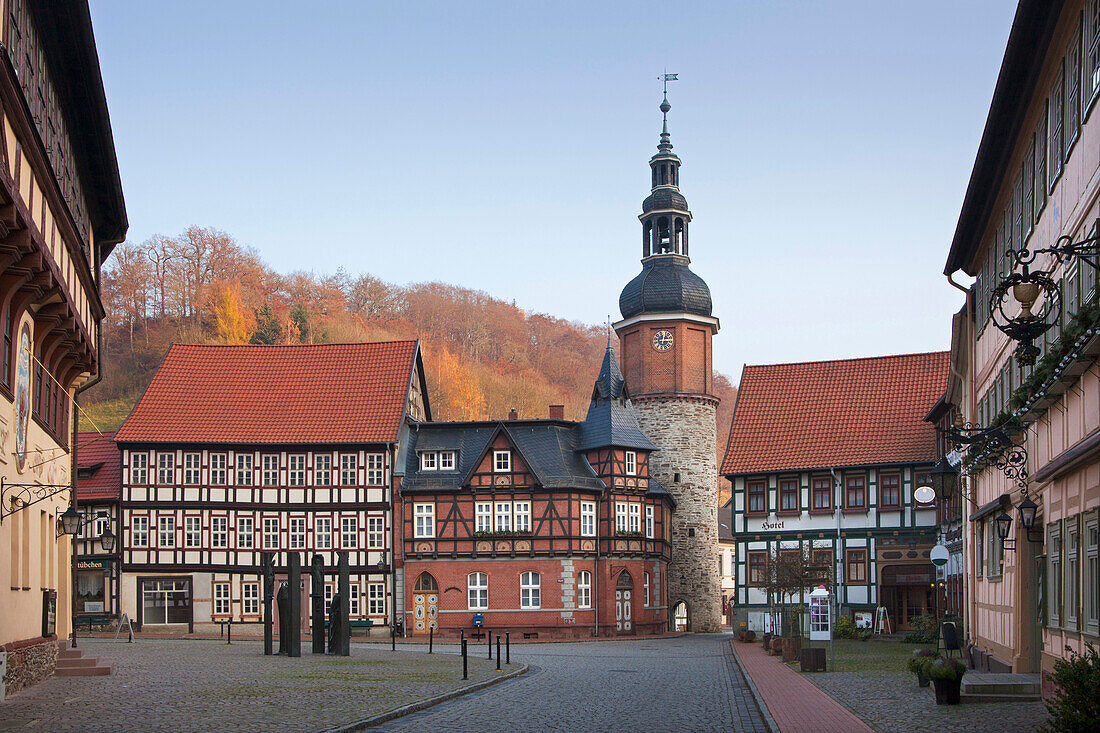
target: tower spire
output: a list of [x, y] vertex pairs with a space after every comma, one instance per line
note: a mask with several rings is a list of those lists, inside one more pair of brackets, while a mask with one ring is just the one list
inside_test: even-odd
[[669, 81], [678, 81], [678, 74], [675, 73], [671, 74], [666, 72], [660, 77], [663, 81], [663, 100], [659, 108], [662, 112], [663, 118], [663, 125], [658, 150], [662, 153], [671, 153], [672, 147], [668, 130], [667, 119], [667, 114], [670, 110], [671, 106], [667, 98], [667, 85]]

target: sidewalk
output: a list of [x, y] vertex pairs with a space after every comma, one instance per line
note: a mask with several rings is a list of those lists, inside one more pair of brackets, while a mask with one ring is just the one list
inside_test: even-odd
[[782, 733], [800, 733], [806, 731], [829, 733], [874, 733], [869, 726], [800, 674], [781, 662], [779, 658], [766, 655], [760, 643], [747, 643], [733, 642], [731, 646], [754, 685], [759, 696]]

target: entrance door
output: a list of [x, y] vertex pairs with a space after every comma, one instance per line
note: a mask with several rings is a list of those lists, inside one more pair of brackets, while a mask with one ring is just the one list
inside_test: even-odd
[[633, 634], [632, 607], [632, 579], [628, 571], [623, 571], [618, 578], [615, 595], [616, 613], [616, 631], [621, 634]]
[[427, 633], [429, 629], [438, 628], [438, 586], [433, 576], [427, 572], [423, 572], [418, 576], [414, 586], [413, 604], [414, 618], [414, 633]]

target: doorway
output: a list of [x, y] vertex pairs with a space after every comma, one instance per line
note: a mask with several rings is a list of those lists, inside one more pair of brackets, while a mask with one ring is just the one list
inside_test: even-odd
[[680, 601], [675, 605], [673, 613], [673, 630], [677, 632], [686, 632], [688, 628], [689, 617], [687, 605], [684, 601]]
[[163, 625], [172, 624], [187, 624], [189, 632], [193, 632], [192, 581], [190, 577], [184, 578], [139, 578], [141, 593], [138, 622], [139, 626], [147, 624]]
[[415, 581], [413, 598], [414, 614], [414, 633], [427, 633], [429, 629], [438, 628], [438, 586], [434, 577], [426, 571], [420, 574]]
[[633, 582], [629, 572], [624, 570], [619, 576], [617, 581], [615, 595], [616, 619], [616, 630], [620, 635], [632, 634], [634, 629], [632, 608]]
[[929, 564], [898, 565], [888, 566], [882, 569], [880, 592], [880, 605], [885, 606], [897, 631], [907, 631], [913, 628], [913, 621], [917, 616], [936, 615], [935, 601], [933, 590], [935, 582], [935, 565]]

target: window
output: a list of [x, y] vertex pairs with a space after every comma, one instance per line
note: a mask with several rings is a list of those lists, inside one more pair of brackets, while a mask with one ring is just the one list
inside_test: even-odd
[[131, 519], [131, 538], [132, 546], [143, 548], [148, 547], [148, 538], [149, 522], [148, 517], [142, 516], [133, 516]]
[[645, 536], [650, 539], [654, 538], [654, 506], [646, 506], [645, 523]]
[[289, 517], [289, 549], [294, 550], [302, 550], [306, 548], [306, 517]]
[[110, 516], [101, 516], [97, 513], [94, 523], [94, 533], [93, 537], [97, 538], [102, 537], [105, 532], [110, 526]]
[[812, 510], [819, 511], [832, 511], [832, 506], [833, 487], [831, 478], [827, 477], [817, 477], [812, 479]]
[[247, 616], [256, 616], [260, 615], [260, 584], [257, 582], [243, 582], [241, 586], [242, 594], [242, 615]]
[[354, 582], [350, 584], [349, 591], [349, 615], [358, 617], [360, 614], [360, 588], [358, 582]]
[[644, 572], [643, 577], [644, 605], [647, 607], [651, 605], [650, 584], [650, 576], [649, 572]]
[[306, 464], [306, 455], [290, 455], [288, 458], [288, 486], [305, 486]]
[[541, 607], [540, 590], [540, 576], [538, 572], [530, 571], [525, 571], [520, 575], [521, 601], [521, 609], [537, 609]]
[[764, 482], [752, 482], [747, 485], [747, 493], [748, 499], [747, 514], [767, 514], [766, 489]]
[[855, 476], [847, 476], [845, 480], [846, 490], [846, 508], [851, 509], [866, 509], [866, 493], [865, 477], [861, 475]]
[[512, 470], [511, 459], [511, 455], [510, 451], [494, 451], [494, 472], [509, 472]]
[[341, 468], [340, 473], [342, 486], [357, 486], [358, 458], [358, 454], [343, 454], [341, 457]]
[[373, 454], [366, 454], [366, 485], [375, 486], [383, 485], [384, 481], [384, 460], [382, 454]]
[[131, 484], [140, 485], [146, 484], [147, 480], [148, 458], [148, 453], [130, 453], [130, 480]]
[[255, 546], [254, 539], [254, 520], [252, 516], [237, 516], [237, 549], [251, 549]]
[[616, 532], [621, 533], [627, 531], [627, 503], [623, 502], [616, 502]]
[[812, 549], [811, 559], [813, 564], [827, 568], [831, 571], [829, 577], [832, 578], [833, 560], [833, 551], [830, 549]]
[[184, 484], [193, 485], [200, 483], [200, 476], [201, 454], [197, 453], [185, 453], [183, 457], [184, 461], [183, 478]]
[[175, 517], [171, 515], [158, 517], [158, 546], [162, 548], [174, 548], [176, 544], [175, 541]]
[[524, 501], [514, 503], [514, 509], [515, 531], [526, 533], [531, 531], [531, 506], [530, 502]]
[[468, 574], [468, 606], [469, 610], [488, 610], [488, 577], [486, 573], [480, 572], [476, 572]]
[[224, 616], [231, 614], [230, 605], [230, 584], [227, 582], [217, 582], [213, 584], [213, 615], [219, 615]]
[[358, 530], [358, 517], [354, 516], [341, 517], [341, 545], [342, 549], [357, 549], [359, 545]]
[[262, 486], [279, 486], [279, 469], [278, 465], [279, 459], [279, 455], [262, 455]]
[[444, 471], [454, 471], [456, 464], [454, 451], [443, 451], [439, 453], [439, 470]]
[[1038, 222], [1046, 202], [1047, 184], [1047, 129], [1048, 124], [1046, 110], [1044, 109], [1037, 127], [1034, 148], [1034, 221]]
[[331, 486], [332, 460], [332, 456], [329, 454], [316, 454], [314, 457], [314, 486]]
[[989, 544], [987, 552], [987, 557], [989, 564], [987, 568], [987, 576], [992, 577], [1001, 576], [1003, 569], [1003, 544], [997, 533], [995, 524], [991, 521], [989, 525], [988, 538]]
[[1066, 138], [1065, 149], [1065, 155], [1067, 159], [1071, 148], [1077, 139], [1080, 131], [1081, 109], [1081, 29], [1079, 25], [1073, 32], [1065, 61], [1066, 86], [1065, 103], [1065, 118], [1064, 133]]
[[591, 573], [588, 571], [581, 571], [578, 573], [577, 590], [577, 607], [584, 609], [591, 608], [592, 603], [591, 592]]
[[201, 530], [201, 517], [193, 516], [187, 516], [185, 519], [184, 546], [188, 548], [196, 548], [201, 547], [202, 543]]
[[280, 549], [280, 542], [279, 521], [279, 517], [265, 517], [263, 520], [263, 549], [268, 550], [276, 550]]
[[214, 549], [224, 549], [228, 547], [228, 516], [211, 516], [211, 547]]
[[224, 453], [211, 453], [209, 457], [210, 463], [210, 483], [213, 485], [225, 485], [227, 481], [227, 455]]
[[1048, 527], [1048, 575], [1050, 588], [1049, 597], [1049, 625], [1053, 627], [1060, 627], [1062, 623], [1062, 587], [1063, 582], [1062, 569], [1062, 542], [1060, 525], [1056, 523]]
[[880, 502], [881, 508], [900, 508], [901, 490], [900, 474], [880, 474], [879, 479]]
[[371, 516], [367, 518], [367, 545], [368, 549], [382, 549], [384, 545], [384, 517]]
[[476, 532], [492, 532], [492, 502], [478, 502], [476, 505]]
[[1086, 7], [1085, 15], [1084, 76], [1083, 110], [1086, 114], [1100, 91], [1100, 0], [1091, 0]]
[[1048, 161], [1049, 165], [1048, 186], [1052, 189], [1061, 173], [1063, 160], [1063, 149], [1064, 85], [1064, 67], [1059, 72], [1053, 83], [1050, 95], [1049, 108], [1049, 148]]
[[596, 506], [594, 502], [580, 502], [580, 532], [581, 536], [590, 537], [595, 536]]
[[635, 451], [625, 451], [625, 471], [627, 475], [636, 475], [637, 470], [636, 453]]
[[641, 506], [637, 503], [633, 502], [629, 504], [629, 531], [633, 533], [640, 533], [641, 531], [640, 517], [641, 513]]
[[1100, 631], [1100, 566], [1098, 556], [1098, 543], [1100, 512], [1095, 511], [1085, 520], [1084, 539], [1084, 550], [1083, 611], [1086, 633], [1097, 635]]
[[385, 615], [385, 587], [383, 583], [368, 583], [368, 615], [379, 616]]
[[251, 486], [253, 483], [253, 456], [250, 454], [238, 454], [235, 456], [236, 468], [236, 484], [239, 486]]
[[747, 552], [748, 568], [748, 584], [751, 586], [763, 586], [766, 582], [768, 553], [765, 551]]
[[1065, 537], [1064, 541], [1065, 559], [1064, 604], [1064, 627], [1074, 629], [1078, 628], [1078, 605], [1079, 601], [1078, 584], [1080, 566], [1078, 549], [1079, 531], [1077, 516], [1065, 521]]
[[797, 479], [783, 479], [779, 481], [780, 497], [780, 511], [785, 512], [799, 512], [799, 507], [798, 484]]
[[332, 519], [329, 517], [315, 517], [315, 545], [317, 550], [330, 550], [332, 547]]
[[848, 549], [846, 553], [847, 583], [865, 583], [867, 579], [867, 551], [863, 549]]
[[414, 537], [419, 538], [433, 538], [435, 535], [435, 509], [434, 504], [414, 504], [414, 518], [415, 522], [414, 533]]
[[979, 520], [975, 530], [976, 543], [975, 544], [975, 561], [976, 575], [982, 578], [984, 574], [985, 556], [984, 552], [985, 544], [985, 524], [984, 520]]
[[12, 382], [11, 365], [11, 361], [13, 341], [13, 323], [11, 317], [11, 304], [9, 303], [5, 308], [3, 315], [4, 327], [3, 357], [2, 360], [2, 376], [0, 379], [5, 386], [10, 388]]
[[174, 484], [175, 480], [174, 465], [174, 453], [158, 453], [158, 483], [164, 485], [169, 485]]
[[496, 524], [495, 528], [497, 532], [507, 532], [511, 531], [511, 504], [507, 503], [496, 503], [495, 508]]
[[433, 451], [427, 451], [420, 454], [421, 471], [434, 471], [438, 470], [438, 453]]

